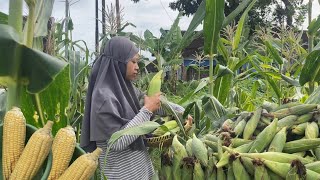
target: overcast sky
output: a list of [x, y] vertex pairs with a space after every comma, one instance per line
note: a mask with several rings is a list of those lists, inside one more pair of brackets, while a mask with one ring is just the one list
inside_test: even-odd
[[[174, 0], [140, 0], [140, 2], [135, 4], [130, 0], [120, 0], [121, 6], [125, 7], [124, 8], [124, 20], [132, 23], [136, 25], [136, 28], [128, 28], [127, 30], [139, 35], [143, 34], [143, 32], [147, 29], [151, 30], [154, 34], [158, 36], [160, 28], [168, 29], [171, 25], [176, 17], [178, 12], [172, 10], [168, 7], [170, 2]], [[73, 0], [70, 2], [76, 2], [71, 7], [71, 17], [73, 20], [74, 25], [73, 38], [75, 40], [81, 39], [86, 41], [91, 51], [95, 50], [94, 49], [95, 18], [95, 0]], [[64, 2], [60, 0], [55, 0], [52, 16], [59, 20], [63, 19], [65, 10], [64, 6]], [[188, 26], [190, 22], [191, 18], [183, 17], [180, 21], [180, 25], [181, 29], [185, 30]], [[9, 0], [0, 0], [0, 11], [4, 12], [8, 12], [8, 4]], [[314, 0], [313, 11], [313, 18], [320, 14], [320, 9], [318, 1]], [[115, 3], [115, 0], [106, 0], [106, 4]], [[99, 0], [99, 5], [101, 4], [101, 0]]]

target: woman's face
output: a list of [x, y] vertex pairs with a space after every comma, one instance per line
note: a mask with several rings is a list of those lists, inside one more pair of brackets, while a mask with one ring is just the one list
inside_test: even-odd
[[138, 63], [140, 58], [139, 54], [137, 54], [127, 63], [126, 78], [128, 80], [134, 80], [136, 79], [138, 75], [139, 69]]

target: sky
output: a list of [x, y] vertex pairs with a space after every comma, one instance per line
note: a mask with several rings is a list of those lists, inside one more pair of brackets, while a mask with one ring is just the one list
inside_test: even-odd
[[[176, 17], [178, 13], [177, 11], [174, 11], [169, 8], [169, 2], [172, 2], [174, 0], [142, 0], [138, 3], [134, 3], [130, 0], [120, 0], [120, 4], [124, 9], [124, 20], [133, 24], [136, 25], [136, 28], [127, 28], [126, 31], [133, 32], [138, 35], [142, 35], [145, 30], [149, 29], [154, 35], [159, 36], [160, 32], [160, 28], [169, 29], [173, 21]], [[73, 40], [83, 40], [87, 42], [90, 51], [94, 51], [95, 27], [95, 0], [70, 0], [74, 3], [70, 8], [71, 17], [73, 21], [74, 25], [73, 36]], [[66, 3], [62, 0], [55, 0], [52, 16], [59, 20], [63, 19], [65, 11], [64, 4]], [[191, 17], [182, 17], [179, 24], [181, 29], [184, 30], [187, 28], [191, 20]], [[320, 14], [320, 7], [318, 1], [314, 0], [313, 5], [313, 19]], [[1, 0], [0, 7], [0, 12], [8, 12], [8, 8], [9, 0]], [[106, 0], [106, 5], [110, 5], [110, 3], [115, 3], [115, 0]], [[99, 0], [99, 5], [101, 5], [101, 0]], [[197, 29], [201, 29], [200, 25]], [[101, 13], [98, 15], [101, 16]]]

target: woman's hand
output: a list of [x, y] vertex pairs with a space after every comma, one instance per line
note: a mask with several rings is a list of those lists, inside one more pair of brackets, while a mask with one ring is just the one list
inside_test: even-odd
[[157, 93], [153, 96], [145, 96], [144, 99], [144, 107], [148, 109], [149, 111], [154, 112], [160, 108], [160, 103], [161, 105], [160, 100], [161, 92]]

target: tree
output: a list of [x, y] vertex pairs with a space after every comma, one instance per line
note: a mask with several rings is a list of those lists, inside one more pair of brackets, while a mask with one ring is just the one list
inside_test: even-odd
[[[295, 26], [293, 25], [301, 26], [302, 22], [307, 11], [306, 9], [306, 5], [303, 5], [303, 0], [258, 0], [254, 7], [249, 14], [249, 23], [254, 30], [255, 26], [259, 25], [266, 26], [264, 25], [274, 24], [275, 21], [278, 24], [284, 24], [287, 26]], [[196, 11], [200, 4], [204, 0], [175, 0], [169, 4], [170, 8], [178, 11], [182, 11], [184, 15], [188, 16], [193, 15]], [[234, 10], [241, 2], [241, 0], [225, 0], [225, 12], [226, 16]], [[136, 3], [141, 0], [131, 0]], [[238, 19], [241, 17], [239, 15]]]

